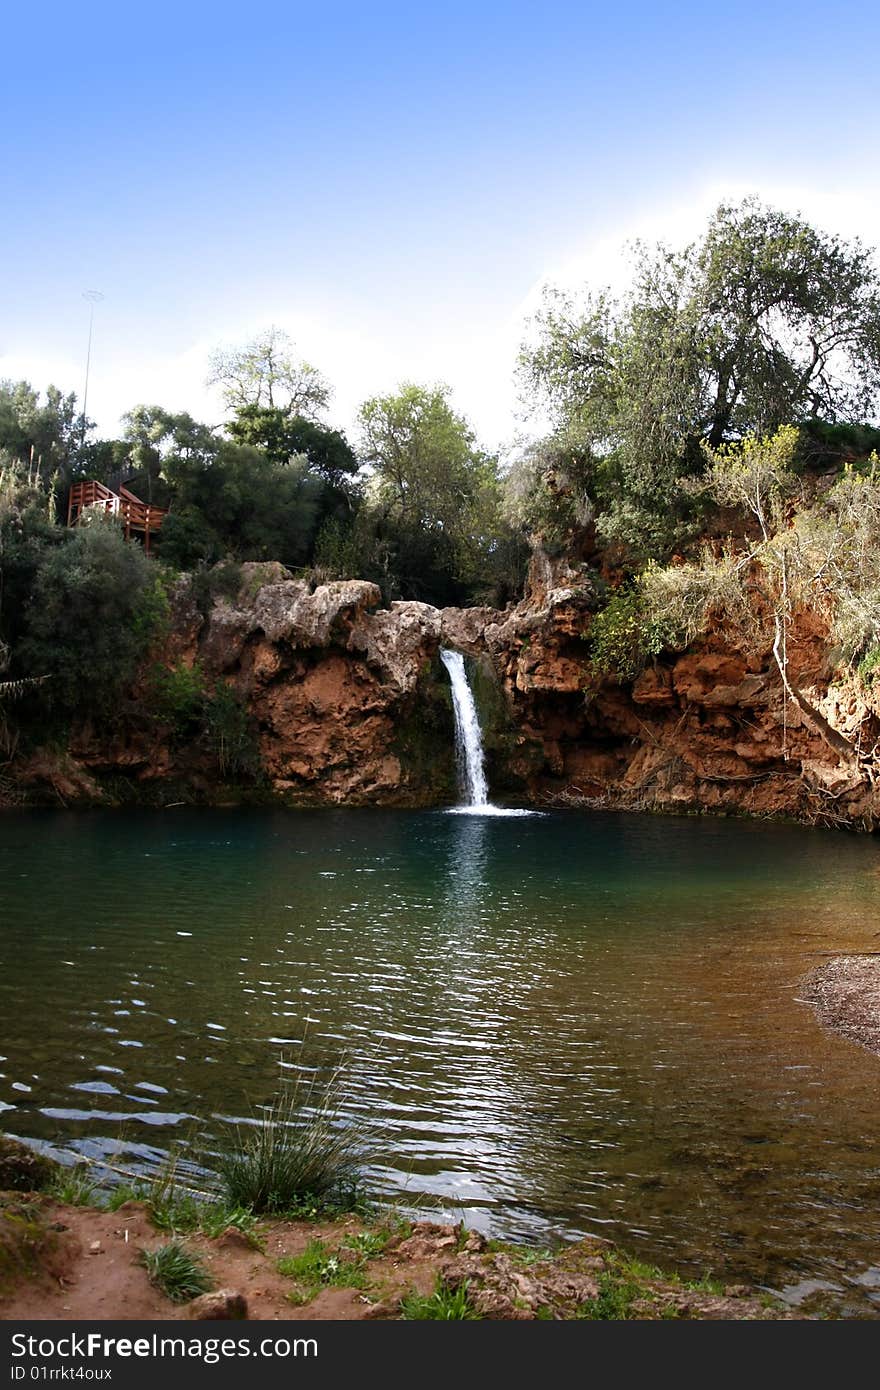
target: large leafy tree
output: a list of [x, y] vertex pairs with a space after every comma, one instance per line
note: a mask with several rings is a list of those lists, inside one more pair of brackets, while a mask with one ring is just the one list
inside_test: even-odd
[[250, 405], [239, 410], [234, 421], [228, 425], [229, 432], [237, 441], [262, 449], [273, 462], [286, 465], [292, 457], [301, 455], [307, 458], [311, 467], [333, 487], [344, 487], [358, 471], [359, 463], [344, 433], [324, 426], [302, 415], [292, 415], [286, 410]]
[[125, 419], [131, 464], [145, 494], [171, 507], [160, 534], [161, 555], [167, 562], [188, 568], [203, 562], [212, 563], [229, 554], [243, 560], [275, 559], [297, 567], [309, 562], [328, 484], [303, 455], [295, 455], [281, 464], [259, 449], [227, 439], [185, 413], [172, 414], [156, 406], [137, 406]]
[[64, 395], [57, 387], [49, 385], [44, 397], [26, 381], [13, 382], [4, 379], [0, 384], [0, 449], [11, 458], [27, 464], [34, 474], [46, 482], [57, 480], [60, 490], [64, 489], [76, 468], [87, 423], [77, 409], [75, 394]]
[[230, 410], [239, 411], [247, 407], [281, 409], [290, 415], [299, 415], [311, 419], [318, 419], [330, 400], [331, 388], [317, 368], [305, 361], [296, 359], [292, 339], [279, 328], [273, 326], [242, 347], [226, 351], [217, 351], [211, 356], [208, 383], [221, 386], [224, 401]]
[[552, 412], [556, 449], [579, 459], [590, 475], [604, 533], [654, 554], [671, 542], [688, 505], [677, 484], [682, 475], [701, 471], [704, 445], [714, 448], [752, 432], [766, 434], [794, 421], [859, 421], [872, 413], [880, 379], [880, 286], [871, 254], [859, 244], [819, 232], [800, 219], [748, 199], [736, 206], [720, 205], [703, 239], [681, 250], [638, 247], [633, 288], [621, 303], [601, 294], [576, 299], [551, 290], [537, 319], [537, 338], [520, 355], [526, 393]]
[[450, 406], [447, 387], [405, 383], [394, 393], [368, 399], [360, 409], [361, 455], [372, 472], [367, 491], [367, 514], [372, 525], [374, 550], [387, 556], [387, 588], [408, 597], [426, 598], [434, 602], [456, 602], [498, 583], [501, 568], [506, 582], [511, 564], [508, 531], [501, 517], [497, 461], [478, 447], [469, 423]]

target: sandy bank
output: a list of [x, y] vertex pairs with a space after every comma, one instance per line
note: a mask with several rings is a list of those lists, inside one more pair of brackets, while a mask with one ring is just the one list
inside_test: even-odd
[[880, 954], [835, 957], [824, 964], [809, 977], [803, 995], [812, 1005], [826, 1027], [880, 1056]]

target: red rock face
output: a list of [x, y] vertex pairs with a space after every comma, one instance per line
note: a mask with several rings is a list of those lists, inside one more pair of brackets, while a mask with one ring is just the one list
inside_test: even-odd
[[[168, 667], [199, 665], [208, 686], [226, 682], [246, 707], [270, 792], [294, 802], [417, 804], [447, 799], [453, 795], [452, 731], [446, 682], [437, 654], [444, 644], [475, 656], [495, 691], [485, 729], [491, 779], [496, 787], [537, 799], [639, 808], [735, 812], [873, 827], [880, 804], [862, 764], [835, 751], [793, 700], [786, 697], [770, 649], [746, 652], [741, 634], [719, 625], [683, 654], [665, 653], [629, 685], [596, 678], [589, 661], [589, 633], [595, 599], [585, 572], [550, 561], [534, 567], [535, 586], [514, 610], [436, 609], [421, 603], [397, 603], [383, 610], [376, 586], [359, 580], [311, 588], [275, 566], [245, 565], [237, 598], [216, 600], [207, 618], [198, 611], [186, 580], [173, 597], [173, 628], [158, 656]], [[108, 737], [92, 727], [77, 730], [64, 761], [40, 754], [19, 772], [30, 786], [53, 786], [66, 801], [95, 795], [94, 774], [122, 773], [135, 784], [182, 779], [210, 800], [222, 783], [214, 753], [203, 741], [179, 742], [167, 728], [146, 719]], [[879, 715], [857, 682], [833, 683], [823, 622], [813, 613], [799, 616], [787, 634], [791, 678], [834, 729], [867, 751], [880, 740]], [[151, 688], [146, 673], [138, 693], [148, 703]]]

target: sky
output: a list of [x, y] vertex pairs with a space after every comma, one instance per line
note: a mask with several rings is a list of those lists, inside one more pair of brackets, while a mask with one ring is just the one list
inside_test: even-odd
[[880, 246], [880, 91], [876, 79], [880, 8], [866, 1], [735, 0], [716, 13], [704, 0], [490, 3], [215, 3], [40, 4], [5, 10], [2, 107], [4, 208], [0, 233], [0, 375], [83, 394], [90, 305], [82, 293], [97, 289], [87, 411], [105, 437], [118, 433], [120, 414], [138, 403], [160, 404], [217, 424], [224, 414], [218, 394], [205, 386], [211, 350], [239, 345], [274, 323], [335, 387], [329, 421], [355, 434], [358, 403], [403, 381], [445, 382], [486, 448], [508, 448], [525, 423], [513, 380], [516, 355], [544, 284], [626, 287], [627, 244], [636, 238], [681, 244], [698, 236], [718, 201], [754, 194], [831, 232]]

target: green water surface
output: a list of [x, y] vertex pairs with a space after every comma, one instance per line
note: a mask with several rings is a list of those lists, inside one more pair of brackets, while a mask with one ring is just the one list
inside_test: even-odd
[[710, 1271], [798, 1294], [819, 1280], [848, 1305], [870, 1310], [880, 1294], [880, 1159], [877, 1148], [880, 1059], [824, 1031], [800, 997], [802, 980], [831, 953], [878, 949], [878, 847], [869, 838], [765, 824], [571, 813], [510, 819], [379, 810], [301, 812], [179, 809], [158, 813], [15, 813], [0, 818], [0, 1122], [8, 1132], [93, 1156], [150, 1167], [181, 1139], [201, 1161], [227, 1123], [271, 1099], [281, 1076], [346, 1057], [349, 1113], [380, 1124], [383, 1148], [369, 1175], [373, 1189], [409, 1204], [427, 1195], [494, 1235], [544, 1241], [592, 1232], [612, 1237], [641, 1256], [694, 1275]]

